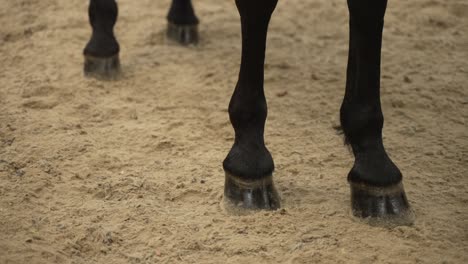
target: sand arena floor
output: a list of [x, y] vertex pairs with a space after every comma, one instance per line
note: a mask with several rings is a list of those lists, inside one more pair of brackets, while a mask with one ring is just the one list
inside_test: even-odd
[[269, 108], [265, 139], [276, 161], [275, 179], [283, 200], [283, 210], [243, 216], [227, 215], [221, 207], [224, 175], [221, 164], [233, 141], [233, 131], [228, 119], [227, 106], [237, 78], [240, 55], [240, 27], [238, 14], [233, 1], [199, 0], [195, 4], [200, 20], [201, 42], [197, 47], [183, 48], [164, 40], [165, 18], [170, 1], [120, 0], [120, 18], [115, 31], [122, 46], [121, 57], [124, 75], [117, 83], [84, 78], [82, 72], [82, 50], [90, 35], [87, 19], [87, 0], [0, 0], [0, 263], [359, 263], [468, 263], [468, 35], [468, 2], [461, 0], [389, 0], [384, 35], [382, 73], [382, 100], [385, 117], [384, 139], [389, 153], [402, 170], [407, 194], [416, 215], [415, 226], [390, 229], [369, 226], [351, 218], [349, 210], [349, 192], [346, 176], [354, 160], [332, 127], [338, 124], [338, 112], [344, 91], [348, 36], [346, 4], [344, 0], [281, 0], [271, 21], [267, 52], [265, 84]]

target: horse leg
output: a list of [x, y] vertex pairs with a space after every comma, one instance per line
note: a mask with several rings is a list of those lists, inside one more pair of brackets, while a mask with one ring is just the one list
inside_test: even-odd
[[348, 0], [348, 6], [350, 17], [350, 37], [346, 87], [345, 96], [340, 111], [340, 121], [347, 142], [351, 145], [355, 160], [353, 167], [348, 175], [351, 191], [352, 210], [355, 216], [369, 219], [371, 224], [378, 223], [395, 225], [408, 224], [412, 223], [412, 216], [402, 183], [402, 176], [399, 170], [386, 153], [382, 139], [383, 117], [380, 99], [380, 71], [382, 34], [387, 0]]
[[224, 196], [227, 209], [276, 209], [280, 207], [280, 200], [273, 184], [272, 173], [274, 169], [274, 165], [272, 157], [264, 143], [264, 127], [267, 115], [267, 106], [263, 88], [264, 80], [264, 66], [266, 39], [269, 21], [278, 0], [235, 0], [241, 18], [242, 40], [242, 53], [239, 77], [229, 105], [229, 112], [230, 120], [235, 131], [235, 142], [223, 163], [223, 167], [225, 171], [225, 189]]
[[167, 37], [183, 45], [196, 44], [198, 43], [198, 25], [199, 21], [195, 14], [191, 1], [192, 0], [172, 0], [171, 6], [169, 12], [167, 16], [168, 23], [167, 30]]
[[88, 12], [89, 12], [89, 19], [92, 29], [92, 35], [84, 50], [84, 55], [85, 59], [84, 66], [84, 72], [86, 76], [92, 76], [100, 78], [111, 79], [115, 78], [120, 71], [119, 52], [119, 45], [115, 37], [113, 30], [118, 14], [118, 8], [115, 0], [90, 0]]

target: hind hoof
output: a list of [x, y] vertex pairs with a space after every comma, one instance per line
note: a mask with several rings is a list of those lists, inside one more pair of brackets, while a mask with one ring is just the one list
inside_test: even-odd
[[199, 39], [198, 36], [198, 25], [177, 25], [172, 23], [168, 23], [167, 30], [167, 37], [172, 40], [182, 45], [188, 45], [192, 44], [195, 45], [197, 44]]
[[120, 73], [120, 64], [119, 55], [117, 54], [113, 56], [106, 58], [102, 58], [85, 55], [84, 72], [85, 76], [90, 77], [94, 77], [100, 79], [112, 80], [117, 78]]
[[239, 178], [226, 172], [225, 179], [224, 204], [227, 211], [236, 214], [243, 214], [258, 210], [275, 210], [280, 208], [280, 198], [276, 189], [274, 186], [272, 176], [268, 176], [262, 179], [250, 181]]
[[351, 191], [351, 199], [353, 215], [363, 219], [371, 225], [391, 227], [405, 225], [412, 225], [414, 221], [414, 216], [409, 206], [402, 183], [401, 182], [395, 185], [386, 187], [379, 187], [371, 186], [360, 183], [350, 183]]

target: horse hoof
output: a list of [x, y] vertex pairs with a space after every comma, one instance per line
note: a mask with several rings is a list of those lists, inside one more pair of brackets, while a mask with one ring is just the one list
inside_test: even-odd
[[378, 226], [391, 227], [405, 225], [412, 225], [414, 221], [414, 215], [409, 206], [402, 183], [401, 182], [395, 185], [384, 187], [379, 187], [371, 186], [360, 183], [350, 183], [351, 191], [351, 199], [353, 215], [362, 219], [371, 225]]
[[168, 23], [167, 30], [167, 37], [172, 40], [182, 45], [189, 45], [191, 44], [196, 45], [198, 42], [198, 25], [177, 25], [172, 23]]
[[120, 73], [120, 64], [119, 55], [117, 54], [113, 56], [106, 58], [102, 58], [85, 55], [84, 72], [85, 76], [90, 77], [94, 77], [99, 79], [112, 80], [116, 79]]
[[224, 202], [225, 209], [229, 212], [235, 214], [244, 214], [258, 210], [275, 210], [280, 208], [280, 198], [276, 189], [273, 183], [273, 179], [271, 175], [262, 179], [254, 180], [245, 180], [226, 172], [225, 179]]

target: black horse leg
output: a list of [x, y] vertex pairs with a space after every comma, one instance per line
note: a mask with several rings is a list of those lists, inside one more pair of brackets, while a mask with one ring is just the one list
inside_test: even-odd
[[89, 19], [92, 29], [92, 35], [84, 50], [85, 61], [84, 64], [84, 71], [85, 75], [103, 78], [115, 78], [120, 71], [119, 54], [119, 45], [114, 35], [113, 29], [117, 19], [118, 11], [117, 3], [113, 0], [90, 0], [89, 9]]
[[272, 174], [274, 167], [273, 159], [264, 143], [264, 129], [267, 113], [267, 106], [263, 88], [264, 80], [264, 64], [266, 40], [269, 21], [278, 0], [235, 0], [241, 18], [242, 38], [242, 54], [239, 78], [229, 105], [229, 116], [235, 132], [235, 141], [233, 146], [223, 163], [225, 174], [225, 200], [228, 208], [261, 209], [277, 209], [280, 205], [279, 197], [273, 185]]
[[348, 0], [348, 5], [350, 16], [350, 38], [346, 90], [340, 113], [341, 124], [347, 141], [351, 146], [355, 157], [355, 163], [348, 176], [351, 189], [351, 195], [353, 214], [358, 217], [367, 218], [378, 221], [383, 220], [392, 224], [407, 224], [411, 222], [411, 215], [408, 202], [406, 198], [402, 183], [402, 176], [399, 170], [386, 153], [382, 139], [383, 117], [380, 99], [380, 70], [382, 35], [387, 0]]
[[167, 17], [168, 22], [167, 33], [167, 37], [183, 45], [194, 44], [198, 43], [198, 25], [199, 21], [195, 14], [191, 1], [192, 0], [173, 0]]

